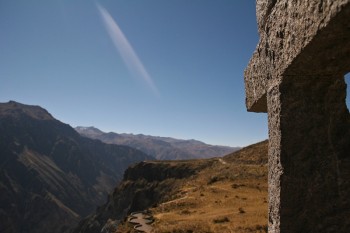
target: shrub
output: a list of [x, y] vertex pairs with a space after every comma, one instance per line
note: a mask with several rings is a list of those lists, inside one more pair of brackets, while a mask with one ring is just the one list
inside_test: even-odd
[[218, 223], [223, 223], [231, 221], [227, 218], [229, 217], [222, 217], [220, 218], [214, 219], [213, 222], [217, 224]]
[[186, 209], [186, 210], [181, 211], [181, 214], [184, 214], [187, 215], [192, 213], [190, 211]]
[[244, 209], [241, 207], [238, 209], [240, 214], [242, 214], [246, 213]]
[[219, 181], [220, 180], [219, 177], [215, 176], [212, 176], [208, 182], [207, 184], [209, 185]]

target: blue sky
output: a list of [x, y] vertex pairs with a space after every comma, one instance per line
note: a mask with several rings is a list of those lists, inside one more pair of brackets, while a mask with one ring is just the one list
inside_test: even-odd
[[246, 113], [243, 72], [258, 42], [254, 0], [103, 0], [99, 1], [79, 0], [37, 0], [33, 1], [7, 0], [0, 0], [0, 103], [12, 100], [28, 104], [40, 105], [45, 108], [58, 119], [73, 126], [94, 126], [102, 130], [123, 133], [130, 133], [200, 140], [210, 144], [244, 146], [267, 138], [267, 114]]

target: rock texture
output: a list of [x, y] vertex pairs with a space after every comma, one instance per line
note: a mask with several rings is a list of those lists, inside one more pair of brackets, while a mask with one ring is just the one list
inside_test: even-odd
[[107, 195], [121, 178], [124, 171], [130, 164], [152, 158], [140, 151], [124, 146], [108, 145], [96, 140], [81, 137], [73, 128], [55, 119], [42, 107], [25, 105], [11, 101], [7, 103], [0, 103], [0, 233], [41, 233], [45, 232], [60, 233], [69, 232], [69, 229], [77, 224], [81, 217], [84, 217], [105, 201]]
[[[335, 71], [344, 75], [344, 71], [349, 71], [349, 63], [348, 59], [340, 59], [347, 57], [350, 51], [349, 45], [348, 22], [347, 18], [349, 9], [349, 0], [325, 1], [321, 1], [315, 0], [311, 1], [265, 0], [257, 0], [257, 14], [260, 36], [259, 42], [251, 60], [245, 72], [246, 99], [247, 106], [249, 111], [260, 112], [267, 112], [266, 93], [270, 86], [278, 85], [278, 81], [284, 74], [294, 75], [298, 75], [301, 67], [304, 74], [331, 74]], [[313, 60], [317, 57], [317, 61]]]
[[346, 91], [344, 76], [350, 69], [350, 0], [318, 1], [257, 0], [257, 15], [260, 37], [259, 43], [245, 72], [246, 100], [248, 111], [261, 112], [268, 112], [269, 126], [269, 232], [350, 232], [350, 153], [350, 115], [345, 103]]

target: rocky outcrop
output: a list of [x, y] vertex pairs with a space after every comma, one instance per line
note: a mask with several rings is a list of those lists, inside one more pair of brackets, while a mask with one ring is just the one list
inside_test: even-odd
[[92, 212], [96, 207], [104, 202], [108, 193], [112, 190], [116, 183], [121, 180], [123, 172], [130, 164], [152, 158], [139, 151], [125, 146], [108, 145], [96, 140], [81, 137], [73, 128], [54, 119], [46, 110], [39, 107], [20, 104], [12, 101], [8, 103], [0, 104], [0, 232], [9, 233], [27, 232], [32, 233], [51, 232], [56, 233], [69, 232], [69, 228], [75, 226], [81, 218]]
[[350, 181], [350, 115], [345, 103], [346, 87], [344, 76], [350, 69], [350, 20], [350, 0], [318, 1], [257, 0], [257, 15], [260, 37], [259, 43], [245, 71], [246, 103], [248, 111], [261, 112], [268, 112], [269, 136], [269, 232], [277, 233], [296, 232], [350, 232]]
[[183, 161], [179, 162], [142, 162], [128, 168], [124, 175], [124, 179], [132, 181], [135, 181], [141, 178], [149, 182], [162, 181], [167, 179], [172, 178], [180, 179], [188, 177], [195, 174], [196, 169], [189, 169], [188, 162]]

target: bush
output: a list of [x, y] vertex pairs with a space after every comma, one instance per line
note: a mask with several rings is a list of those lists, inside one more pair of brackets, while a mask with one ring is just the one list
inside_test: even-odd
[[219, 181], [220, 180], [219, 177], [215, 176], [212, 176], [208, 182], [207, 184], [209, 185]]
[[245, 210], [241, 207], [238, 209], [240, 214], [244, 214], [245, 212]]
[[217, 224], [218, 223], [223, 223], [231, 221], [227, 218], [229, 217], [222, 217], [220, 218], [214, 219], [213, 222]]

